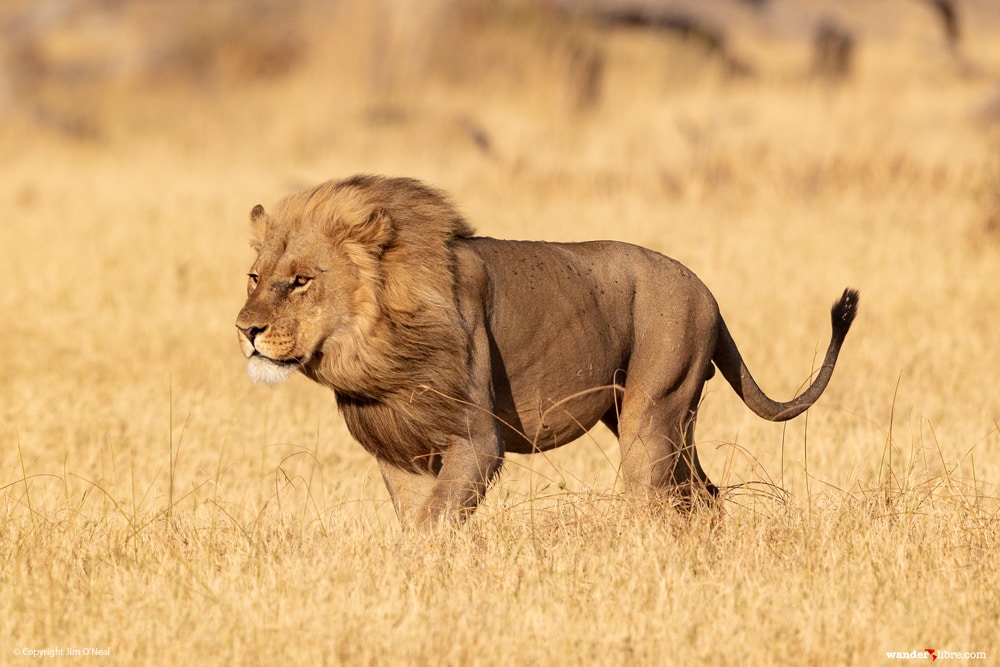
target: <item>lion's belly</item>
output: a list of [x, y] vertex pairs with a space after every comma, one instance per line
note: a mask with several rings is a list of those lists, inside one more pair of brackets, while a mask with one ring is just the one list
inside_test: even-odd
[[576, 389], [564, 387], [548, 390], [539, 387], [511, 392], [510, 403], [505, 409], [498, 409], [499, 415], [505, 423], [501, 428], [506, 450], [515, 453], [528, 453], [547, 450], [566, 444], [582, 436], [602, 418], [614, 404], [614, 394], [609, 383], [594, 382], [581, 385]]

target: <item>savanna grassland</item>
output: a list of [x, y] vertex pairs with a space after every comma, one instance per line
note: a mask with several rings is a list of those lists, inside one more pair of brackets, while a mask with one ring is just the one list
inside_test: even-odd
[[[27, 2], [6, 3], [0, 115], [0, 664], [36, 664], [31, 652], [101, 649], [109, 654], [58, 658], [91, 664], [816, 665], [891, 663], [889, 651], [984, 652], [984, 665], [1000, 659], [1000, 17], [987, 1], [962, 3], [962, 40], [949, 48], [933, 13], [921, 2], [771, 2], [765, 13], [730, 20], [727, 49], [753, 67], [747, 74], [688, 36], [605, 26], [526, 3], [327, 4], [302, 0], [280, 12], [277, 3], [66, 3], [72, 10], [42, 13]], [[480, 234], [565, 241], [608, 237], [645, 245], [685, 262], [711, 287], [752, 372], [770, 395], [787, 400], [818, 366], [829, 335], [829, 306], [846, 285], [861, 289], [860, 311], [828, 391], [806, 415], [782, 426], [756, 419], [718, 376], [707, 385], [697, 432], [701, 459], [713, 481], [727, 488], [720, 512], [687, 516], [633, 502], [616, 488], [617, 444], [602, 430], [549, 455], [513, 456], [473, 521], [456, 533], [402, 535], [373, 460], [348, 436], [330, 393], [299, 376], [274, 390], [249, 383], [233, 326], [253, 254], [246, 244], [249, 208], [326, 179], [360, 172], [413, 176], [447, 189]], [[834, 79], [812, 75], [811, 27], [827, 10], [854, 33], [851, 72]]]

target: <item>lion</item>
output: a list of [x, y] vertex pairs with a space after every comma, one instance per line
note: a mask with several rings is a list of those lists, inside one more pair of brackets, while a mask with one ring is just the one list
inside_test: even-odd
[[474, 512], [500, 470], [506, 453], [537, 453], [572, 442], [601, 421], [618, 437], [621, 451], [620, 474], [627, 491], [686, 500], [702, 498], [710, 502], [720, 493], [702, 469], [694, 444], [694, 427], [704, 385], [717, 368], [750, 410], [768, 421], [787, 421], [811, 407], [829, 384], [839, 352], [857, 311], [859, 292], [848, 288], [832, 308], [832, 335], [822, 366], [809, 386], [788, 403], [769, 399], [752, 377], [707, 287], [685, 265], [651, 250], [621, 242], [558, 243], [478, 237], [443, 192], [412, 179], [362, 175], [325, 183], [281, 200], [269, 214], [260, 204], [251, 209], [251, 247], [258, 253], [248, 275], [247, 299], [235, 322], [252, 381], [275, 385], [296, 371], [332, 390], [350, 433], [376, 459], [397, 515], [405, 528], [463, 520]]

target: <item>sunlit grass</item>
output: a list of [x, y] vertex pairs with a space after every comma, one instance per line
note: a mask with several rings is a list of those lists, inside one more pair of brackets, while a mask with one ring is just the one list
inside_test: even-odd
[[[836, 87], [808, 79], [802, 45], [737, 42], [762, 68], [757, 79], [732, 80], [680, 43], [557, 25], [520, 8], [491, 23], [474, 13], [434, 29], [466, 46], [460, 63], [424, 44], [404, 67], [372, 58], [378, 44], [405, 59], [422, 33], [384, 36], [363, 9], [326, 14], [302, 29], [307, 49], [288, 74], [249, 81], [232, 72], [193, 82], [177, 78], [47, 90], [45, 100], [84, 115], [96, 133], [81, 138], [27, 113], [13, 113], [0, 130], [0, 197], [7, 214], [0, 228], [0, 313], [0, 664], [24, 662], [13, 649], [111, 647], [111, 664], [883, 664], [887, 650], [998, 651], [1000, 429], [995, 376], [1000, 364], [1000, 237], [988, 221], [1000, 197], [995, 127], [986, 115], [992, 79], [958, 74], [945, 57], [924, 59], [923, 32], [867, 40], [856, 76]], [[847, 284], [861, 289], [861, 308], [827, 393], [807, 415], [782, 426], [754, 418], [719, 377], [708, 383], [698, 423], [699, 452], [711, 479], [727, 490], [719, 508], [686, 515], [630, 499], [617, 488], [617, 443], [601, 430], [544, 456], [511, 456], [479, 513], [460, 531], [402, 535], [373, 460], [349, 437], [329, 392], [299, 377], [272, 391], [249, 384], [232, 328], [252, 254], [246, 244], [248, 210], [315, 182], [365, 171], [414, 176], [448, 189], [480, 234], [558, 240], [614, 238], [646, 245], [683, 261], [711, 287], [754, 375], [774, 398], [788, 399], [814, 371], [829, 332], [829, 305]], [[567, 52], [582, 43], [606, 56], [604, 96], [589, 110], [575, 108]], [[992, 39], [966, 47], [987, 71], [1000, 60]]]

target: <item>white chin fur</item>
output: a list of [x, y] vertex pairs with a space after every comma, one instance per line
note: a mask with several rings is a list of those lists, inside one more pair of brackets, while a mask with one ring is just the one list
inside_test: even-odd
[[296, 370], [296, 365], [280, 364], [259, 355], [255, 355], [248, 360], [248, 374], [251, 380], [256, 384], [277, 385], [284, 381]]

